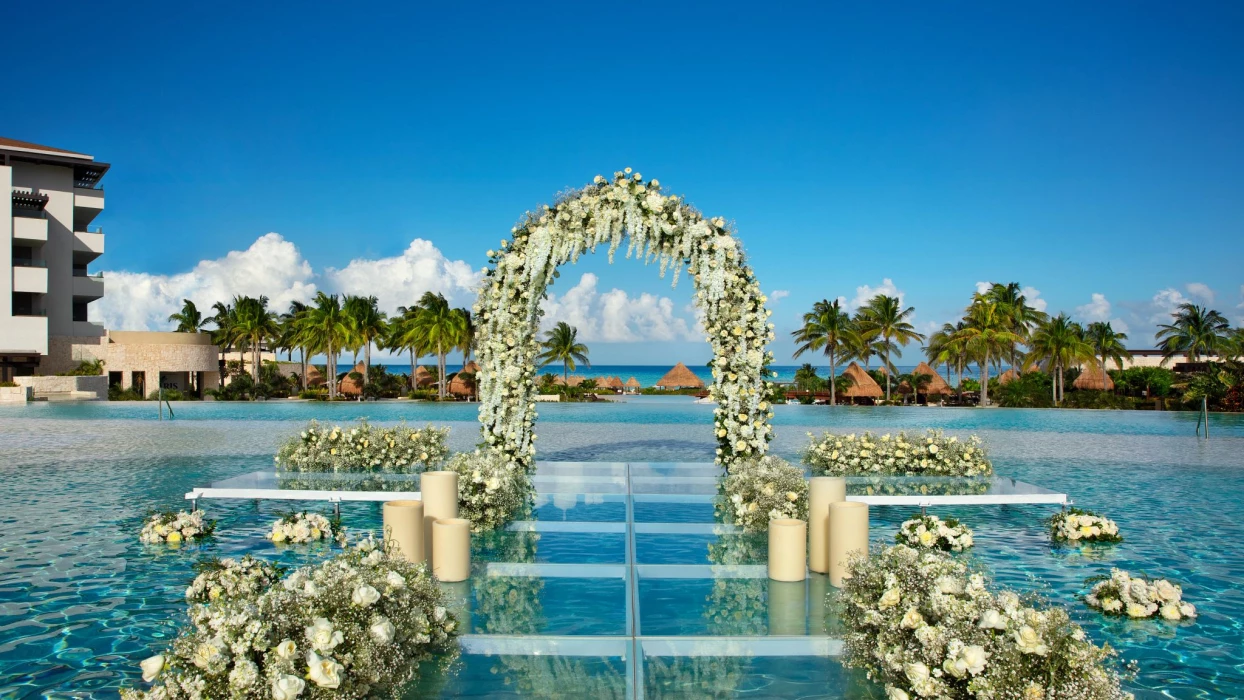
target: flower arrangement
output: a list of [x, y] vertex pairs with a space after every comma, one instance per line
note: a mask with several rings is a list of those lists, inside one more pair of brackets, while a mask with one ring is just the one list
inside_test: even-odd
[[1182, 600], [1182, 587], [1165, 579], [1150, 579], [1133, 575], [1118, 569], [1112, 569], [1110, 576], [1092, 578], [1085, 582], [1093, 586], [1084, 600], [1090, 607], [1108, 615], [1125, 616], [1132, 618], [1148, 618], [1160, 615], [1164, 619], [1171, 621], [1196, 618], [1197, 612], [1195, 606]]
[[811, 442], [804, 454], [804, 462], [820, 474], [832, 476], [871, 475], [943, 476], [972, 477], [992, 475], [993, 469], [982, 441], [975, 435], [961, 442], [957, 437], [946, 437], [941, 430], [930, 430], [922, 435], [902, 432], [877, 436], [870, 432], [844, 435], [827, 432], [819, 439], [809, 432]]
[[209, 603], [190, 606], [190, 625], [172, 644], [169, 651], [142, 661], [143, 680], [154, 685], [148, 690], [126, 689], [121, 696], [130, 700], [198, 698], [359, 698], [395, 694], [436, 650], [451, 650], [458, 623], [445, 609], [442, 595], [425, 567], [388, 554], [369, 537], [347, 551], [314, 566], [301, 568], [257, 595], [220, 598]]
[[849, 492], [864, 495], [977, 495], [986, 493], [992, 484], [990, 479], [978, 477], [917, 477], [895, 476], [851, 476], [846, 478]]
[[736, 524], [750, 532], [765, 532], [771, 519], [789, 518], [806, 520], [808, 515], [808, 486], [803, 470], [776, 456], [765, 456], [761, 458], [737, 462], [721, 483], [722, 494], [714, 505], [717, 515], [726, 521]]
[[403, 425], [391, 428], [374, 427], [362, 420], [354, 427], [324, 426], [313, 420], [298, 435], [290, 437], [280, 447], [274, 459], [277, 470], [291, 472], [360, 472], [417, 473], [440, 466], [448, 455], [447, 441], [448, 429], [439, 429], [429, 425], [421, 430]]
[[1011, 591], [992, 592], [984, 575], [946, 553], [897, 545], [873, 553], [871, 559], [856, 555], [849, 564], [850, 577], [834, 601], [844, 624], [845, 664], [866, 670], [870, 678], [883, 682], [889, 699], [934, 698], [1024, 699], [1069, 698], [1112, 700], [1132, 697], [1121, 689], [1115, 652], [1108, 646], [1095, 646], [1062, 608], [1032, 606]]
[[284, 568], [246, 554], [242, 559], [212, 559], [198, 563], [196, 567], [198, 574], [186, 591], [186, 600], [190, 603], [207, 603], [221, 599], [249, 598], [261, 593], [280, 579], [284, 572]]
[[961, 552], [973, 547], [973, 534], [970, 528], [953, 518], [943, 520], [933, 515], [922, 515], [903, 522], [895, 539], [897, 543], [907, 545], [917, 549], [937, 549], [943, 551]]
[[536, 405], [534, 401], [540, 303], [561, 264], [577, 260], [581, 254], [607, 242], [610, 262], [626, 236], [630, 238], [625, 255], [659, 263], [662, 276], [673, 267], [675, 284], [684, 264], [695, 282], [695, 301], [703, 316], [703, 326], [714, 353], [710, 396], [717, 404], [713, 426], [718, 442], [716, 461], [725, 466], [766, 453], [771, 434], [765, 364], [773, 359], [765, 346], [774, 337], [765, 298], [732, 231], [722, 218], [706, 218], [679, 197], [664, 194], [658, 180], [647, 180], [627, 169], [607, 178], [599, 176], [586, 188], [561, 196], [555, 204], [526, 214], [497, 249], [488, 251], [490, 267], [485, 270], [476, 307], [481, 435], [484, 447], [527, 472], [534, 466]]
[[274, 522], [271, 530], [267, 536], [273, 543], [299, 544], [333, 539], [335, 529], [332, 522], [324, 516], [316, 513], [304, 512], [293, 512], [284, 515]]
[[1057, 544], [1087, 543], [1092, 542], [1115, 543], [1124, 541], [1115, 522], [1096, 513], [1071, 507], [1050, 517], [1047, 522], [1050, 530], [1051, 540]]
[[169, 511], [152, 514], [146, 521], [140, 534], [140, 540], [146, 544], [167, 543], [174, 544], [193, 541], [197, 538], [208, 537], [215, 531], [216, 523], [205, 519], [202, 510], [189, 513], [182, 511]]
[[454, 454], [445, 469], [458, 473], [459, 516], [472, 522], [472, 531], [477, 533], [489, 531], [505, 525], [526, 507], [530, 506], [533, 489], [529, 475], [512, 462], [503, 459], [496, 453], [478, 450], [474, 452]]

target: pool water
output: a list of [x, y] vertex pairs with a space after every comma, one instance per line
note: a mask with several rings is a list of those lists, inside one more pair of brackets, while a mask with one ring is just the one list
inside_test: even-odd
[[[711, 506], [700, 499], [677, 502], [680, 479], [709, 468], [671, 465], [712, 459], [711, 409], [680, 397], [603, 405], [541, 406], [541, 492], [533, 522], [477, 539], [473, 552], [478, 570], [469, 582], [445, 586], [468, 626], [462, 653], [448, 673], [429, 667], [410, 697], [878, 697], [877, 689], [838, 664], [831, 620], [824, 617], [824, 577], [791, 587], [764, 578], [765, 540], [713, 527]], [[250, 501], [203, 502], [222, 527], [212, 541], [178, 548], [142, 546], [135, 537], [148, 509], [183, 507], [188, 488], [270, 467], [275, 445], [308, 419], [431, 422], [450, 426], [452, 447], [470, 449], [477, 437], [473, 406], [394, 402], [335, 405], [274, 402], [270, 404], [180, 404], [176, 420], [158, 422], [149, 404], [45, 404], [0, 409], [0, 448], [5, 491], [0, 523], [0, 697], [115, 697], [118, 687], [138, 682], [137, 662], [167, 644], [184, 620], [183, 592], [198, 558], [252, 553], [296, 565], [326, 554], [328, 547], [275, 546], [262, 536], [283, 505]], [[958, 434], [978, 433], [989, 442], [998, 473], [1067, 493], [1079, 504], [1117, 519], [1127, 540], [1119, 546], [1076, 549], [1051, 549], [1041, 522], [1051, 509], [1032, 506], [957, 507], [934, 512], [963, 518], [977, 533], [975, 553], [1005, 586], [1039, 591], [1068, 608], [1098, 642], [1109, 642], [1141, 667], [1130, 686], [1141, 697], [1223, 697], [1244, 695], [1244, 542], [1234, 535], [1244, 513], [1244, 418], [1214, 415], [1211, 441], [1194, 437], [1195, 415], [1177, 413], [777, 406], [775, 452], [795, 459], [809, 432], [942, 428]], [[1083, 579], [1113, 566], [1177, 580], [1201, 614], [1193, 624], [1104, 620], [1079, 603]], [[912, 508], [872, 508], [872, 539], [889, 540]], [[342, 507], [345, 524], [354, 531], [379, 528], [376, 505], [355, 502]], [[544, 465], [544, 461], [600, 462], [587, 478], [584, 465]]]

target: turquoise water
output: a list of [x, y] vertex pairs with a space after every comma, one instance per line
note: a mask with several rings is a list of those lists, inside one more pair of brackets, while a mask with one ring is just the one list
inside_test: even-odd
[[[137, 679], [136, 663], [174, 636], [184, 616], [183, 591], [196, 558], [250, 552], [292, 563], [323, 555], [324, 548], [276, 547], [261, 537], [281, 506], [250, 501], [205, 502], [222, 529], [212, 542], [174, 550], [142, 546], [135, 537], [148, 508], [182, 507], [185, 490], [219, 479], [268, 468], [276, 442], [307, 419], [433, 422], [450, 426], [453, 446], [469, 448], [477, 439], [472, 406], [411, 403], [273, 404], [180, 404], [174, 421], [157, 422], [149, 404], [44, 404], [0, 409], [0, 449], [6, 496], [0, 514], [0, 685], [2, 697], [115, 697], [117, 686]], [[1070, 494], [1076, 503], [1117, 519], [1128, 541], [1115, 547], [1080, 550], [1052, 550], [1039, 521], [1051, 511], [1034, 506], [938, 510], [965, 520], [977, 531], [977, 553], [1006, 585], [1039, 590], [1070, 609], [1096, 640], [1110, 642], [1142, 668], [1132, 687], [1142, 696], [1219, 697], [1244, 695], [1244, 543], [1234, 534], [1244, 515], [1244, 416], [1213, 416], [1211, 441], [1194, 438], [1195, 416], [1176, 413], [778, 406], [774, 451], [794, 458], [810, 431], [943, 427], [958, 434], [979, 433], [990, 442], [998, 472]], [[872, 691], [816, 646], [824, 625], [812, 606], [817, 591], [803, 594], [811, 614], [793, 620], [783, 606], [789, 591], [773, 591], [764, 579], [736, 579], [715, 591], [713, 577], [689, 568], [713, 562], [708, 545], [728, 546], [743, 563], [763, 564], [765, 543], [737, 536], [661, 531], [663, 523], [708, 524], [712, 510], [702, 503], [634, 502], [594, 494], [542, 497], [536, 518], [559, 531], [497, 533], [476, 543], [476, 561], [535, 564], [534, 576], [477, 576], [459, 593], [473, 633], [490, 639], [521, 635], [553, 650], [539, 657], [490, 646], [461, 656], [453, 675], [427, 674], [418, 692], [435, 697], [694, 696], [698, 687], [716, 687], [720, 697], [865, 697]], [[663, 397], [614, 405], [542, 405], [539, 429], [542, 461], [706, 461], [712, 455], [711, 407]], [[1077, 601], [1083, 579], [1115, 566], [1178, 580], [1202, 616], [1190, 625], [1102, 620]], [[792, 633], [799, 639], [781, 650], [727, 654], [711, 640], [734, 634], [786, 644]], [[873, 508], [873, 537], [889, 539], [910, 509]], [[342, 515], [352, 529], [376, 528], [380, 518], [372, 504], [346, 504]], [[699, 651], [661, 650], [660, 643], [707, 638]], [[645, 645], [636, 654], [628, 627], [632, 607]], [[741, 611], [727, 623], [712, 617], [723, 605]], [[655, 524], [658, 531], [623, 532], [627, 523]], [[628, 565], [640, 572], [629, 604]], [[669, 578], [679, 568], [694, 575]]]

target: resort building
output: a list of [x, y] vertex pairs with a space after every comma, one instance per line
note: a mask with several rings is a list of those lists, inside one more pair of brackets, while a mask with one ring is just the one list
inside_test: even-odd
[[104, 207], [104, 194], [99, 183], [110, 166], [86, 154], [0, 137], [0, 240], [0, 381], [12, 381], [15, 376], [50, 374], [71, 369], [72, 346], [79, 343], [99, 344], [104, 332], [103, 326], [88, 321], [88, 305], [104, 296], [104, 280], [89, 271], [89, 265], [104, 252], [104, 234], [93, 222]]

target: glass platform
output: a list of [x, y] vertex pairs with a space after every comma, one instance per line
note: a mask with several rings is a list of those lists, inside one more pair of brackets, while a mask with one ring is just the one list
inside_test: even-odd
[[[531, 519], [514, 522], [502, 530], [473, 538], [471, 580], [442, 585], [462, 623], [461, 655], [447, 670], [430, 663], [407, 697], [526, 697], [661, 698], [792, 697], [804, 698], [875, 697], [878, 689], [836, 661], [841, 649], [827, 601], [828, 577], [814, 573], [798, 584], [767, 579], [767, 536], [744, 533], [714, 520], [713, 505], [719, 468], [711, 464], [543, 462], [534, 477], [537, 492]], [[340, 501], [418, 498], [419, 476], [255, 472], [194, 489], [185, 497]], [[1018, 503], [1063, 504], [1066, 496], [1010, 479], [851, 478], [847, 498], [879, 505]]]

